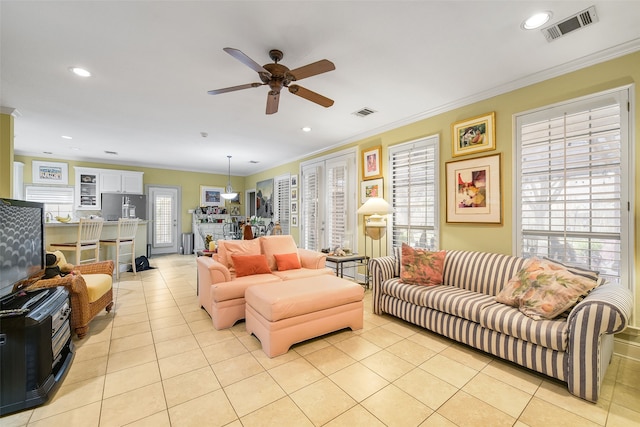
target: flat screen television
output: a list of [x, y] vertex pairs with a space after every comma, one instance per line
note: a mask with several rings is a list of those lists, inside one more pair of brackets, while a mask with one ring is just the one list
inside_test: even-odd
[[44, 217], [44, 204], [33, 202], [0, 198], [0, 298], [12, 292], [14, 284], [37, 273], [45, 268]]

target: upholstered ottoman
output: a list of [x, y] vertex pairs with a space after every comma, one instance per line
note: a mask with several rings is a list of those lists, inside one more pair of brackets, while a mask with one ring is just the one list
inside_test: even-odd
[[245, 293], [246, 309], [246, 331], [252, 333], [260, 340], [263, 350], [270, 358], [286, 353], [291, 345], [305, 340], [348, 327], [354, 330], [363, 328], [363, 304], [364, 290], [361, 285], [335, 276], [324, 275], [308, 278], [261, 285], [248, 288]]

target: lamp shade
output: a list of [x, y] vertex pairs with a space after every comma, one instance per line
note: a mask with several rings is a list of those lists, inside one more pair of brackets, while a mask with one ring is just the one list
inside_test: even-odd
[[384, 215], [395, 212], [393, 208], [385, 199], [378, 197], [371, 197], [358, 209], [357, 213], [363, 215]]

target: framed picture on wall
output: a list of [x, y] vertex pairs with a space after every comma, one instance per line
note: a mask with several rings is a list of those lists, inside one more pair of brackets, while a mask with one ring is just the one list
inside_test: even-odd
[[298, 175], [291, 175], [290, 180], [290, 187], [292, 188], [296, 188], [298, 185]]
[[502, 224], [502, 209], [500, 168], [501, 154], [487, 156], [465, 160], [446, 162], [446, 191], [447, 223], [485, 223]]
[[495, 111], [487, 114], [480, 116], [456, 122], [452, 124], [452, 153], [453, 157], [461, 156], [469, 154], [492, 150], [496, 150], [495, 131]]
[[68, 185], [68, 163], [63, 163], [44, 161], [34, 161], [32, 163], [32, 182], [35, 183]]
[[298, 216], [296, 215], [291, 215], [291, 226], [294, 227], [298, 227]]
[[381, 162], [381, 147], [379, 146], [368, 149], [362, 150], [363, 172], [363, 180], [368, 180], [380, 178], [382, 177]]
[[224, 190], [223, 188], [203, 186], [201, 184], [200, 189], [200, 206], [211, 206], [224, 207], [224, 200], [221, 196]]
[[381, 177], [380, 179], [370, 180], [361, 182], [361, 203], [365, 203], [369, 198], [374, 197], [383, 197], [383, 180]]

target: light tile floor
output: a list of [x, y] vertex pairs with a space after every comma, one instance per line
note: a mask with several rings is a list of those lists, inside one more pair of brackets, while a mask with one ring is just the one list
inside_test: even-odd
[[474, 350], [394, 318], [371, 314], [371, 291], [366, 292], [364, 330], [356, 331], [344, 330], [293, 346], [287, 354], [270, 360], [262, 351], [258, 339], [246, 333], [243, 322], [225, 331], [216, 331], [197, 301], [195, 256], [170, 255], [150, 259], [155, 269], [137, 274], [125, 273], [115, 286], [116, 312], [100, 315], [91, 323], [88, 337], [76, 341], [76, 358], [60, 389], [47, 404], [0, 419], [0, 426], [154, 426], [476, 426], [640, 426], [640, 362], [615, 357], [607, 373], [602, 398], [594, 405], [568, 394], [565, 385]]

